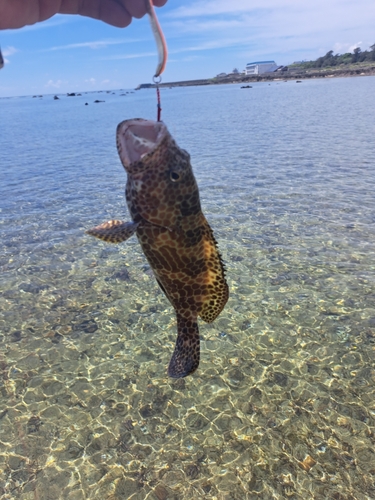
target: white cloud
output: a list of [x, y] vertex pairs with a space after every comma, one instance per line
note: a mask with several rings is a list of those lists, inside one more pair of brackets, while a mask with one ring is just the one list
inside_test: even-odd
[[[275, 3], [281, 3], [276, 0], [265, 2], [261, 0], [256, 0], [252, 1], [248, 0], [232, 0], [229, 2], [226, 0], [207, 0], [203, 2], [201, 1], [192, 2], [191, 5], [179, 7], [169, 13], [164, 17], [183, 18], [190, 17], [209, 16], [221, 14], [227, 14], [232, 15], [241, 12], [251, 12], [260, 8], [265, 8], [265, 4], [269, 8], [275, 7]], [[293, 3], [291, 0], [283, 2], [284, 4]]]
[[109, 39], [107, 40], [101, 40], [86, 42], [77, 43], [60, 46], [52, 47], [48, 49], [49, 51], [64, 50], [84, 48], [89, 48], [94, 50], [108, 47], [112, 45], [117, 45], [131, 43], [135, 43], [143, 40], [137, 39]]
[[350, 46], [348, 51], [351, 52], [353, 52], [355, 48], [361, 47], [363, 43], [361, 41], [359, 42], [354, 44]]
[[92, 77], [93, 78], [86, 79], [85, 82], [91, 84], [91, 85], [95, 85], [96, 83], [96, 79]]
[[19, 51], [17, 50], [19, 49], [15, 49], [17, 48], [10, 46], [8, 46], [3, 49], [2, 48], [2, 53], [4, 57], [7, 57], [12, 55]]
[[322, 20], [326, 17], [332, 17], [339, 16], [341, 12], [359, 12], [362, 18], [364, 13], [373, 10], [373, 0], [357, 0], [355, 3], [350, 0], [316, 0], [313, 2], [308, 2], [292, 0], [213, 0], [197, 0], [187, 5], [179, 7], [164, 15], [164, 17], [175, 18], [202, 17], [209, 17], [221, 15], [233, 16], [242, 13], [250, 13], [253, 15], [261, 11], [275, 12], [276, 11], [285, 11], [299, 13], [316, 12]]
[[354, 43], [342, 43], [338, 42], [334, 44], [333, 49], [334, 53], [338, 53], [341, 54], [349, 52], [353, 52], [355, 48], [360, 47], [362, 51], [363, 50], [369, 50], [369, 46], [373, 44], [369, 42], [366, 43], [361, 41], [360, 42]]
[[190, 62], [195, 61], [200, 59], [201, 56], [199, 55], [192, 55], [184, 57], [183, 57], [176, 59], [170, 58], [168, 59], [168, 63], [173, 63]]
[[[240, 55], [246, 59], [256, 57], [286, 58], [281, 62], [285, 65], [295, 59], [317, 58], [332, 48], [340, 53], [351, 51], [359, 45], [364, 50], [373, 43], [355, 42], [359, 39], [368, 40], [375, 24], [375, 11], [372, 0], [358, 0], [354, 3], [349, 0], [317, 0], [310, 2], [290, 0], [211, 0], [199, 1], [195, 0], [166, 13], [164, 26], [171, 42], [170, 53], [189, 52], [220, 49], [229, 49], [231, 54]], [[186, 43], [187, 35], [193, 35], [189, 38], [195, 42], [190, 45]]]
[[124, 55], [115, 55], [103, 58], [100, 59], [102, 60], [115, 60], [132, 59], [136, 58], [147, 57], [156, 56], [156, 52], [147, 52], [145, 53], [126, 54]]
[[5, 65], [10, 63], [10, 59], [9, 61], [8, 57], [11, 56], [16, 53], [19, 52], [16, 48], [11, 46], [7, 46], [1, 51]]
[[50, 79], [45, 86], [47, 88], [54, 88], [59, 89], [63, 83], [61, 80], [53, 81], [55, 80]]

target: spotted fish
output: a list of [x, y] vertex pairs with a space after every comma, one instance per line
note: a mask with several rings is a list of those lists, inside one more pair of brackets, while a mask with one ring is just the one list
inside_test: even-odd
[[198, 187], [191, 167], [189, 154], [178, 146], [163, 123], [139, 119], [134, 119], [121, 122], [117, 128], [117, 146], [120, 158], [127, 173], [126, 198], [132, 222], [111, 220], [89, 230], [88, 234], [109, 242], [116, 243], [124, 241], [135, 234], [162, 290], [174, 308], [177, 316], [178, 335], [174, 351], [168, 367], [168, 375], [174, 378], [186, 377], [198, 368], [200, 356], [200, 341], [197, 320], [198, 316], [207, 322], [212, 322], [224, 308], [228, 298], [228, 288], [224, 275], [224, 267], [212, 231], [201, 209]]

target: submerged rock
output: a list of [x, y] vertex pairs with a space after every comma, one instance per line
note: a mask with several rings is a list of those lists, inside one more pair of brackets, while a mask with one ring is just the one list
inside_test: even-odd
[[94, 319], [90, 319], [82, 322], [73, 326], [72, 329], [76, 331], [82, 331], [86, 333], [94, 333], [98, 328], [98, 326]]

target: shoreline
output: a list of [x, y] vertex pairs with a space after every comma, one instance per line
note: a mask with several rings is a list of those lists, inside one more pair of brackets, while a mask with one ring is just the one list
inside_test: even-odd
[[[159, 87], [167, 87], [171, 88], [176, 87], [195, 86], [242, 83], [252, 83], [268, 81], [277, 81], [300, 80], [323, 78], [353, 77], [362, 76], [375, 76], [375, 65], [368, 67], [349, 68], [322, 70], [302, 70], [294, 69], [286, 71], [279, 71], [274, 73], [259, 75], [254, 75], [230, 74], [220, 78], [216, 77], [212, 78], [204, 79], [187, 80], [174, 82], [167, 82], [158, 84]], [[157, 86], [152, 83], [139, 84], [136, 90], [152, 88]]]

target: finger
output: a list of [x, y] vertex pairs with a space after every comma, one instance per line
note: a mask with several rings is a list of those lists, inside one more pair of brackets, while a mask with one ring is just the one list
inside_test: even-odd
[[26, 25], [30, 25], [40, 21], [43, 21], [53, 16], [58, 11], [60, 0], [8, 0], [10, 1], [0, 0], [0, 29], [13, 29], [22, 27]]
[[132, 16], [130, 12], [123, 6], [119, 4], [113, 0], [105, 0], [101, 2], [100, 15], [99, 19], [100, 19], [106, 23], [116, 27], [122, 28], [126, 27], [131, 24], [132, 20]]
[[118, 0], [119, 4], [123, 5], [132, 17], [136, 18], [140, 18], [144, 16], [146, 13], [146, 4], [145, 0]]
[[78, 14], [100, 20], [116, 27], [126, 27], [131, 23], [132, 17], [123, 4], [119, 3], [115, 0], [62, 0], [59, 13], [66, 14]]
[[[143, 17], [146, 13], [146, 0], [117, 0], [119, 4], [124, 6], [131, 16], [135, 18], [139, 18]], [[153, 0], [154, 5], [161, 6], [165, 4], [167, 0]]]
[[154, 7], [155, 6], [160, 7], [164, 6], [167, 2], [167, 0], [153, 0]]

